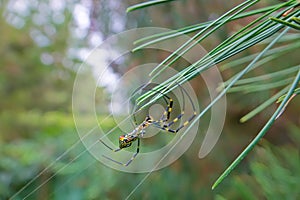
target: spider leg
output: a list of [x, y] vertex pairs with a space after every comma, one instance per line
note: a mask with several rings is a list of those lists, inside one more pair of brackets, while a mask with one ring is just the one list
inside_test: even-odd
[[121, 148], [115, 149], [114, 149], [106, 144], [105, 142], [100, 139], [99, 140], [100, 142], [109, 149], [114, 152], [117, 152], [121, 150]]
[[[180, 86], [182, 96], [186, 95], [193, 109], [193, 115], [190, 117], [176, 129], [171, 129], [170, 127], [176, 122], [180, 119], [181, 119], [184, 114], [184, 110], [175, 118], [170, 122], [168, 124], [167, 121], [168, 121], [170, 117], [170, 113], [172, 112], [173, 101], [172, 99], [168, 97], [170, 102], [167, 107], [165, 112], [163, 116], [168, 116], [165, 119], [167, 120], [162, 120], [163, 117], [158, 121], [154, 121], [153, 124], [154, 126], [158, 128], [172, 133], [176, 133], [189, 124], [195, 117], [197, 113], [196, 114], [196, 110], [192, 100], [190, 96], [185, 89]], [[185, 100], [183, 97], [183, 106], [185, 109]]]
[[128, 160], [126, 164], [123, 166], [127, 166], [135, 159], [139, 152], [140, 144], [140, 139], [138, 136], [138, 142], [136, 151], [130, 159], [131, 160]]
[[170, 115], [172, 111], [173, 103], [173, 99], [169, 97], [166, 95], [165, 96], [167, 99], [168, 97], [169, 102], [161, 118], [160, 117], [160, 122], [165, 122], [169, 120], [170, 119]]
[[[140, 144], [140, 139], [138, 136], [138, 138], [137, 141], [138, 139], [137, 149], [136, 151], [130, 159], [125, 163], [120, 162], [111, 158], [107, 156], [103, 155], [102, 156], [111, 161], [123, 166], [127, 166], [135, 159], [139, 152]], [[106, 146], [110, 149], [114, 151], [115, 153], [116, 151], [116, 150], [115, 150], [114, 150], [105, 144], [104, 145]], [[122, 149], [117, 149], [117, 152], [118, 151]]]
[[192, 116], [183, 123], [176, 129], [170, 129], [169, 127], [179, 120], [184, 114], [184, 112], [183, 112], [180, 114], [174, 119], [169, 123], [167, 124], [161, 124], [160, 121], [156, 121], [152, 123], [156, 126], [156, 127], [161, 129], [172, 133], [176, 133], [180, 130], [186, 126], [193, 120], [197, 113], [195, 111]]
[[163, 127], [167, 127], [166, 128], [171, 126], [171, 125], [175, 123], [180, 119], [181, 119], [184, 114], [184, 111], [180, 114], [174, 119], [170, 122], [166, 124], [163, 124]]

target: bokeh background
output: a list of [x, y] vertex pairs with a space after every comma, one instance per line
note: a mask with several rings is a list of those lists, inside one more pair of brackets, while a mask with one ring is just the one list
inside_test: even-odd
[[[73, 85], [77, 70], [92, 49], [96, 47], [107, 38], [112, 35], [132, 28], [153, 26], [174, 29], [214, 19], [242, 1], [209, 1], [187, 0], [177, 1], [127, 13], [126, 8], [141, 1], [93, 0], [5, 0], [0, 2], [0, 56], [0, 199], [66, 199], [142, 199], [300, 199], [299, 185], [300, 181], [299, 143], [300, 135], [299, 98], [295, 98], [288, 107], [286, 111], [260, 143], [219, 187], [212, 191], [211, 186], [216, 179], [257, 133], [278, 105], [274, 105], [245, 124], [239, 123], [239, 119], [258, 104], [263, 99], [272, 95], [274, 91], [251, 94], [234, 94], [228, 95], [227, 117], [223, 133], [213, 151], [203, 159], [198, 159], [199, 141], [202, 136], [198, 135], [189, 149], [182, 157], [168, 167], [150, 174], [132, 174], [116, 171], [105, 166], [93, 158], [85, 149], [79, 140], [72, 114], [72, 95]], [[121, 76], [136, 65], [149, 62], [161, 62], [166, 56], [165, 52], [144, 52], [137, 53], [130, 63], [117, 62], [112, 64], [109, 76], [113, 79]], [[110, 86], [109, 82], [96, 88], [104, 95], [97, 98], [97, 112], [102, 128], [108, 131], [116, 126], [114, 119], [107, 118]], [[245, 18], [227, 25], [203, 42], [202, 46], [210, 50], [234, 31], [248, 23], [251, 18]], [[191, 83], [198, 96], [200, 104], [206, 100], [201, 98], [205, 92], [201, 78], [195, 78]], [[294, 54], [289, 54], [267, 66], [280, 66], [288, 61], [293, 60], [299, 64], [299, 57], [296, 50]], [[235, 71], [229, 70], [223, 72], [224, 79], [229, 78]], [[256, 7], [262, 7], [273, 3], [269, 1], [261, 1]], [[262, 68], [253, 73], [259, 74], [269, 69]], [[251, 48], [244, 54], [251, 54], [257, 48]]]

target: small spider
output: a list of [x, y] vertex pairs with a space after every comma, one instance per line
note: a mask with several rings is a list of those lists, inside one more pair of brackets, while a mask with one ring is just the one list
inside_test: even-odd
[[124, 166], [127, 166], [135, 159], [139, 152], [140, 146], [140, 139], [144, 137], [143, 136], [145, 133], [145, 129], [151, 125], [162, 130], [176, 134], [177, 132], [186, 126], [193, 120], [196, 115], [196, 112], [195, 107], [191, 99], [191, 98], [185, 90], [180, 86], [179, 86], [181, 90], [182, 94], [185, 93], [189, 99], [192, 105], [193, 110], [193, 115], [189, 118], [177, 128], [175, 129], [171, 129], [170, 127], [176, 122], [180, 119], [181, 119], [184, 114], [184, 110], [175, 118], [171, 121], [169, 121], [173, 106], [173, 99], [168, 96], [163, 94], [163, 97], [168, 99], [168, 104], [164, 112], [159, 120], [154, 120], [152, 116], [148, 115], [142, 123], [138, 125], [137, 126], [132, 132], [119, 136], [119, 147], [118, 149], [114, 149], [109, 146], [103, 141], [100, 138], [100, 142], [104, 144], [106, 147], [114, 152], [117, 152], [124, 148], [130, 147], [131, 146], [133, 142], [137, 140], [137, 147], [136, 151], [130, 159], [125, 163], [120, 162], [113, 159], [104, 155], [103, 156], [107, 159]]

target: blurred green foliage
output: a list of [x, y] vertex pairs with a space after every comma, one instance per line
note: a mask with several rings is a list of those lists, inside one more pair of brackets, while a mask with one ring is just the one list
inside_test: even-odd
[[300, 179], [300, 144], [299, 146], [300, 137], [299, 133], [300, 129], [291, 123], [289, 136], [290, 136], [294, 144], [275, 146], [264, 140], [262, 146], [256, 148], [249, 165], [249, 172], [236, 175], [231, 179], [229, 184], [227, 187], [235, 188], [235, 190], [227, 190], [223, 195], [218, 195], [216, 199], [275, 199], [299, 199], [300, 197], [299, 185]]
[[[20, 13], [9, 10], [14, 3], [22, 7], [22, 2], [7, 1], [2, 3], [3, 8], [8, 9], [1, 9], [0, 27], [1, 25], [0, 48], [1, 59], [0, 62], [0, 96], [2, 97], [0, 103], [0, 169], [1, 173], [0, 178], [0, 198], [3, 199], [10, 197], [20, 189], [24, 184], [32, 179], [53, 161], [73, 143], [78, 139], [74, 136], [75, 128], [71, 113], [71, 99], [72, 83], [75, 73], [62, 64], [67, 47], [67, 40], [69, 33], [66, 24], [70, 24], [70, 19], [67, 18], [67, 14], [64, 22], [59, 24], [50, 22], [51, 18], [42, 25], [34, 22], [34, 15], [37, 15], [41, 10], [29, 10], [28, 16], [21, 16], [25, 13]], [[45, 174], [52, 174], [55, 170], [55, 165]], [[13, 23], [19, 21], [24, 23], [22, 27], [18, 27], [18, 25]], [[41, 42], [33, 40], [43, 36], [45, 37]], [[41, 180], [39, 179], [33, 184], [36, 185]], [[43, 40], [50, 42], [43, 45]], [[56, 33], [51, 35], [51, 31]]]

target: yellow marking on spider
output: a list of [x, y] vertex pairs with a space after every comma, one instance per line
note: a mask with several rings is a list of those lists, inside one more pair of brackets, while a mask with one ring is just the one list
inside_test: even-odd
[[171, 112], [172, 110], [172, 108], [170, 108], [169, 107], [168, 112]]
[[175, 118], [173, 121], [174, 123], [178, 121], [179, 119], [180, 118]]
[[184, 122], [183, 126], [186, 126], [189, 122], [190, 121], [185, 121], [187, 122]]
[[165, 128], [166, 131], [169, 131], [169, 128]]

